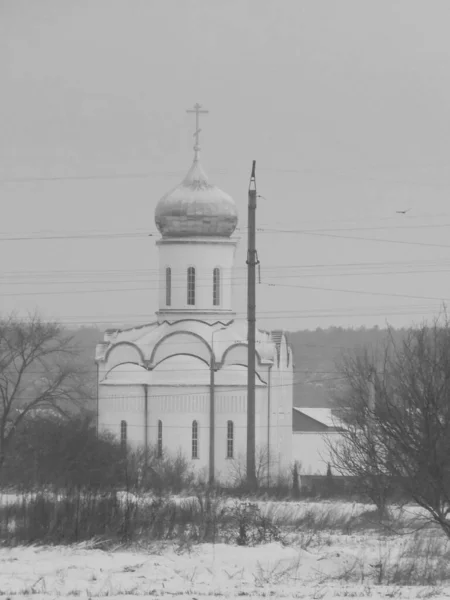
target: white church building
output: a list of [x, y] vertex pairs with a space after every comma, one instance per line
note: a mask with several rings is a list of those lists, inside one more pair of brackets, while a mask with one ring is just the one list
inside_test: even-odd
[[[155, 222], [161, 236], [157, 243], [159, 254], [159, 308], [152, 323], [124, 330], [108, 330], [96, 349], [96, 361], [98, 368], [98, 430], [113, 432], [130, 447], [154, 448], [159, 456], [180, 452], [191, 461], [194, 468], [208, 477], [226, 482], [236, 470], [236, 461], [245, 466], [247, 421], [247, 321], [237, 319], [232, 305], [233, 266], [238, 239], [234, 235], [239, 220], [233, 198], [209, 182], [200, 162], [198, 139], [198, 105], [196, 105], [197, 127], [193, 163], [183, 181], [160, 200], [155, 209]], [[282, 331], [269, 332], [256, 329], [256, 436], [257, 458], [262, 456], [270, 471], [264, 475], [274, 479], [292, 465], [293, 355]]]

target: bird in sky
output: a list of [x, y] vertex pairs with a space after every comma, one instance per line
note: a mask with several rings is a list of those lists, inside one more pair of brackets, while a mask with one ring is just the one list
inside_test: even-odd
[[398, 214], [405, 214], [411, 210], [412, 209], [405, 209], [407, 210], [401, 210], [395, 212]]

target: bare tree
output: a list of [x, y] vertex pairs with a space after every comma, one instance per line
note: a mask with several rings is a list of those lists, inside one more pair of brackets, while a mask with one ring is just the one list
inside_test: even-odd
[[333, 466], [340, 474], [354, 477], [360, 488], [372, 498], [380, 509], [384, 509], [389, 495], [394, 487], [425, 510], [433, 521], [439, 525], [450, 538], [450, 323], [445, 315], [430, 323], [408, 330], [400, 343], [395, 341], [393, 332], [389, 332], [385, 346], [380, 352], [365, 352], [344, 358], [340, 370], [347, 384], [345, 393], [341, 399], [339, 415], [345, 425], [338, 442], [330, 445]]
[[13, 316], [0, 320], [0, 470], [5, 461], [15, 433], [25, 418], [45, 409], [50, 409], [66, 417], [70, 405], [78, 405], [89, 398], [91, 391], [89, 387], [89, 379], [79, 362], [76, 349], [70, 336], [65, 335], [63, 328], [57, 323], [43, 321], [39, 316], [35, 315], [27, 319], [19, 319]]

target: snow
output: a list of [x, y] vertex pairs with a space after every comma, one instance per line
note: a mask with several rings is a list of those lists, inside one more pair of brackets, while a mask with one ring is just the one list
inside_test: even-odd
[[[204, 544], [184, 550], [171, 546], [156, 545], [140, 551], [104, 551], [81, 545], [70, 547], [21, 547], [0, 550], [0, 589], [3, 595], [18, 598], [33, 594], [33, 599], [78, 596], [120, 598], [138, 596], [193, 598], [215, 597], [224, 598], [249, 597], [254, 599], [270, 596], [281, 598], [334, 598], [343, 596], [381, 598], [391, 597], [404, 598], [421, 598], [436, 588], [379, 586], [369, 581], [350, 583], [343, 582], [343, 575], [351, 569], [358, 555], [369, 557], [374, 549], [368, 540], [351, 538], [350, 540], [335, 540], [332, 545], [310, 551], [305, 550], [294, 544], [290, 547], [284, 547], [279, 544], [269, 544], [254, 548]], [[441, 597], [450, 592], [450, 588], [440, 590]]]
[[[448, 544], [444, 535], [436, 528], [421, 529], [418, 533], [407, 536], [389, 534], [369, 525], [362, 528], [353, 527], [345, 534], [345, 528], [333, 527], [333, 520], [352, 522], [373, 508], [368, 504], [337, 502], [259, 502], [260, 510], [285, 525], [292, 524], [300, 517], [313, 514], [316, 523], [323, 519], [321, 527], [308, 526], [304, 523], [288, 533], [287, 544], [271, 543], [253, 547], [245, 547], [228, 544], [193, 544], [178, 542], [150, 542], [128, 548], [119, 545], [104, 551], [95, 540], [71, 546], [36, 546], [0, 548], [0, 595], [15, 600], [33, 595], [33, 600], [56, 598], [94, 598], [173, 597], [192, 600], [210, 597], [227, 598], [248, 597], [256, 600], [268, 597], [325, 599], [342, 597], [363, 598], [442, 598], [450, 596], [450, 572]], [[404, 585], [419, 572], [430, 571], [430, 565], [437, 567], [443, 575], [441, 585]], [[196, 497], [179, 497], [173, 498], [177, 503], [196, 502]], [[417, 517], [421, 510], [409, 506], [407, 516]], [[12, 494], [1, 498], [2, 503], [18, 501]], [[406, 515], [398, 509], [398, 519]], [[128, 497], [122, 492], [122, 501]], [[403, 573], [402, 582], [397, 578]], [[235, 503], [233, 498], [226, 502]]]

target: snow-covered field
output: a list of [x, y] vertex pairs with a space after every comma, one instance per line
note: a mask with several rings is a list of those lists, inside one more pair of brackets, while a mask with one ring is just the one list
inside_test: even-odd
[[23, 547], [0, 550], [0, 589], [2, 595], [16, 598], [27, 597], [32, 593], [34, 599], [42, 598], [97, 597], [123, 598], [127, 596], [198, 598], [210, 597], [227, 598], [243, 597], [252, 598], [274, 597], [293, 598], [333, 598], [342, 597], [365, 598], [402, 598], [449, 597], [450, 587], [381, 585], [376, 584], [380, 552], [390, 554], [390, 565], [394, 569], [400, 547], [373, 539], [353, 536], [349, 539], [330, 537], [324, 545], [305, 550], [295, 545], [284, 547], [278, 544], [269, 544], [254, 548], [204, 544], [181, 552], [173, 547], [156, 546], [139, 551], [104, 551], [86, 548], [81, 545], [70, 547]]
[[[252, 547], [221, 544], [155, 543], [128, 548], [121, 546], [101, 550], [92, 542], [70, 546], [31, 546], [0, 549], [0, 597], [44, 599], [81, 597], [92, 598], [102, 597], [117, 598], [137, 597], [196, 599], [211, 597], [224, 598], [311, 598], [320, 599], [344, 597], [361, 598], [450, 598], [450, 553], [445, 537], [438, 529], [428, 528], [408, 535], [390, 532], [374, 527], [344, 529], [326, 525], [338, 519], [356, 519], [371, 508], [364, 504], [323, 502], [260, 502], [260, 508], [281, 522], [292, 521], [304, 514], [314, 514], [317, 524], [323, 515], [322, 526], [309, 529], [305, 526], [289, 532], [287, 545], [273, 543]], [[419, 512], [412, 507], [409, 514], [415, 516]], [[178, 503], [189, 500], [178, 498]]]

